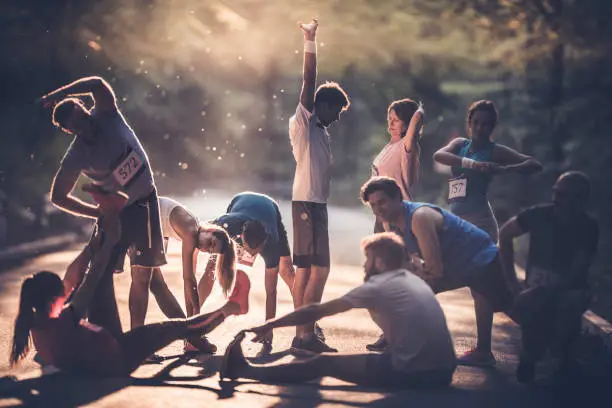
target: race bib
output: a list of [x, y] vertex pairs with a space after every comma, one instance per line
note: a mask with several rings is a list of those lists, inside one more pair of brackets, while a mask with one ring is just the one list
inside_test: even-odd
[[247, 266], [252, 267], [256, 259], [256, 255], [252, 255], [243, 247], [237, 243], [235, 244], [237, 263], [243, 265]]
[[113, 176], [116, 181], [123, 187], [130, 182], [143, 166], [143, 161], [136, 151], [133, 150], [116, 168], [113, 172]]
[[449, 180], [449, 191], [448, 200], [454, 200], [452, 199], [462, 198], [466, 197], [467, 189], [467, 178], [458, 178]]

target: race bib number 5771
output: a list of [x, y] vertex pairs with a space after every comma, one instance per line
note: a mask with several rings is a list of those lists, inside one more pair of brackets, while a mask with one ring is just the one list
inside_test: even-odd
[[129, 183], [143, 166], [143, 161], [136, 151], [132, 151], [115, 169], [113, 172], [113, 177], [122, 187]]

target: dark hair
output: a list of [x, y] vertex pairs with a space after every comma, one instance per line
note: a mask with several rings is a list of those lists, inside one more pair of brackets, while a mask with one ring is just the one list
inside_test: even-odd
[[[394, 101], [388, 107], [387, 115], [392, 110], [395, 112], [399, 119], [403, 121], [408, 129], [411, 120], [419, 107], [419, 103], [409, 98], [406, 98]], [[420, 153], [421, 149], [420, 142], [423, 128], [421, 124], [420, 129], [416, 129], [416, 136], [413, 140], [413, 147], [412, 145], [413, 152], [412, 159], [409, 164], [410, 168], [408, 173], [410, 177], [409, 184], [410, 186], [417, 182], [419, 177], [420, 161]], [[401, 138], [406, 137], [406, 132], [402, 132]]]
[[265, 227], [261, 221], [255, 220], [248, 220], [243, 226], [243, 234], [245, 243], [251, 248], [259, 248], [266, 241], [267, 237], [267, 233]]
[[499, 113], [493, 101], [489, 100], [481, 100], [474, 102], [469, 106], [466, 118], [466, 128], [469, 132], [470, 122], [475, 112], [480, 111], [488, 113], [492, 116], [494, 121], [494, 125], [497, 125], [499, 118]]
[[585, 173], [578, 171], [567, 171], [559, 176], [557, 182], [563, 181], [564, 182], [571, 186], [572, 193], [576, 196], [587, 200], [590, 195], [591, 189], [591, 183], [589, 177]]
[[70, 131], [67, 127], [67, 123], [77, 105], [86, 110], [85, 106], [83, 105], [82, 101], [76, 98], [66, 98], [60, 102], [54, 107], [52, 115], [52, 123], [57, 127], [69, 132]]
[[346, 111], [350, 107], [350, 102], [347, 94], [338, 83], [329, 81], [319, 86], [315, 94], [315, 105], [322, 103], [327, 103], [331, 106], [342, 106], [342, 111]]
[[42, 271], [35, 274], [31, 277], [26, 278], [22, 284], [21, 289], [18, 314], [15, 320], [12, 346], [10, 356], [10, 362], [11, 366], [15, 365], [21, 359], [27, 355], [30, 347], [30, 332], [34, 323], [34, 311], [41, 313], [49, 313], [49, 308], [51, 304], [55, 299], [64, 294], [64, 287], [62, 281], [58, 275], [52, 272], [46, 271]]
[[361, 199], [364, 204], [369, 202], [369, 195], [377, 191], [381, 191], [388, 195], [391, 199], [402, 199], [402, 193], [400, 188], [396, 181], [392, 178], [384, 176], [378, 176], [370, 178], [362, 187], [360, 191]]
[[[408, 98], [403, 99], [394, 101], [388, 106], [387, 114], [392, 110], [394, 111], [400, 120], [401, 120], [408, 126], [414, 114], [419, 108], [419, 104], [415, 101]], [[406, 133], [402, 134], [402, 138], [406, 135], [404, 134]], [[419, 140], [419, 137], [414, 140]]]
[[404, 262], [405, 254], [405, 246], [403, 241], [396, 233], [390, 232], [386, 232], [382, 233], [377, 233], [364, 238], [361, 245], [364, 252], [369, 249], [374, 252], [375, 256], [381, 257], [384, 261], [389, 270], [401, 268]]
[[236, 258], [234, 245], [227, 232], [219, 226], [212, 231], [212, 235], [221, 242], [221, 247], [219, 257], [216, 264], [216, 275], [225, 296], [227, 297], [233, 283], [235, 275], [235, 262]]

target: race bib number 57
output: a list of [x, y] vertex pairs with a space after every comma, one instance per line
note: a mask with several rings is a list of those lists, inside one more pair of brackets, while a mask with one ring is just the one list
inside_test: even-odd
[[129, 183], [139, 171], [143, 166], [143, 161], [136, 151], [131, 151], [129, 155], [119, 164], [113, 172], [113, 177], [122, 187]]
[[467, 187], [467, 178], [459, 178], [455, 179], [449, 180], [449, 192], [448, 199], [450, 200], [458, 198], [462, 198], [466, 197]]

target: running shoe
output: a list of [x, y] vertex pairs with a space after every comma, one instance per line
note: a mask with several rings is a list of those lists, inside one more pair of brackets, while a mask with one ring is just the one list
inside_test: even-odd
[[192, 344], [190, 341], [186, 340], [184, 346], [184, 353], [201, 353], [214, 354], [217, 350], [217, 346], [209, 342], [209, 340], [204, 336], [198, 340], [196, 344]]
[[457, 359], [457, 363], [460, 365], [486, 368], [490, 368], [496, 366], [496, 361], [494, 355], [489, 351], [481, 351], [475, 348], [473, 348]]
[[388, 346], [388, 343], [386, 339], [382, 333], [379, 338], [373, 343], [366, 345], [366, 349], [370, 351], [377, 352], [384, 352]]
[[319, 338], [321, 341], [325, 342], [326, 338], [324, 333], [321, 327], [316, 323], [314, 325], [314, 332], [315, 336]]
[[516, 377], [519, 383], [526, 384], [532, 383], [535, 379], [535, 363], [526, 360], [521, 358], [518, 366], [516, 372]]
[[145, 359], [143, 363], [146, 364], [161, 364], [165, 359], [166, 358], [157, 354], [152, 354], [152, 355]]
[[302, 349], [308, 351], [316, 353], [331, 352], [337, 352], [338, 350], [329, 346], [324, 342], [319, 339], [318, 337], [313, 335], [307, 340], [301, 339], [297, 346], [293, 346], [292, 342], [292, 348], [298, 349]]

